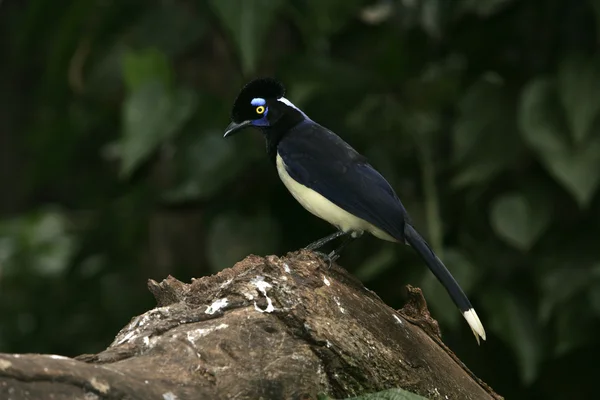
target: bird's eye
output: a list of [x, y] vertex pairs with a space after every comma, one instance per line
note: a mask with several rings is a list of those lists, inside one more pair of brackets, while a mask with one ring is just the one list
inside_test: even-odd
[[263, 106], [258, 106], [256, 109], [256, 113], [260, 115], [262, 115], [265, 111], [265, 107]]

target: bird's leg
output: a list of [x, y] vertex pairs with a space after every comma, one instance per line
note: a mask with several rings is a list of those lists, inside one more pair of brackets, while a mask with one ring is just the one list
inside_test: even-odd
[[329, 252], [328, 256], [332, 263], [333, 262], [337, 260], [340, 256], [342, 251], [347, 245], [355, 240], [361, 236], [362, 236], [362, 232], [352, 232], [351, 234], [347, 236], [337, 248], [330, 253]]
[[316, 241], [311, 243], [307, 246], [304, 248], [307, 250], [313, 251], [323, 246], [333, 240], [343, 235], [347, 234], [347, 232], [344, 232], [340, 230], [332, 234], [322, 238]]
[[337, 260], [340, 256], [341, 255], [341, 251], [350, 243], [357, 239], [357, 237], [351, 236], [349, 234], [349, 236], [345, 238], [343, 242], [334, 250], [330, 253], [328, 255], [329, 259], [333, 262]]

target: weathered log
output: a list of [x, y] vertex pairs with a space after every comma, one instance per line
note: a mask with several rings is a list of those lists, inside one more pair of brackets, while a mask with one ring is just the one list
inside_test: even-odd
[[118, 334], [112, 344], [99, 354], [78, 356], [74, 359], [58, 356], [33, 354], [21, 355], [0, 354], [0, 399], [258, 399], [316, 399], [321, 392], [339, 398], [399, 387], [432, 399], [501, 399], [488, 386], [473, 375], [441, 341], [436, 321], [431, 318], [419, 289], [409, 287], [409, 301], [402, 310], [396, 311], [384, 304], [379, 297], [337, 265], [330, 268], [311, 252], [301, 251], [282, 258], [250, 256], [229, 269], [185, 284], [170, 276], [162, 282], [149, 281], [149, 288], [158, 302], [158, 307], [132, 319]]

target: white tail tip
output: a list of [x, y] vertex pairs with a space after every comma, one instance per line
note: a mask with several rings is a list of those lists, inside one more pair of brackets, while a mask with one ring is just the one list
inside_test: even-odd
[[462, 313], [463, 315], [469, 325], [475, 336], [477, 341], [478, 345], [480, 344], [480, 336], [485, 342], [486, 338], [486, 334], [483, 326], [477, 314], [473, 308], [472, 308], [467, 311]]

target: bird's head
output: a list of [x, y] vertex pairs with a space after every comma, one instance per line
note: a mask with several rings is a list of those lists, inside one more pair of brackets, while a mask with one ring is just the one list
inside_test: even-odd
[[268, 133], [272, 128], [280, 128], [284, 129], [289, 128], [305, 119], [306, 115], [284, 97], [285, 93], [285, 88], [280, 82], [272, 78], [258, 78], [250, 82], [243, 87], [237, 97], [234, 103], [231, 114], [231, 122], [226, 129], [224, 137], [228, 137], [240, 131], [246, 127], [256, 127], [261, 129], [264, 133]]

